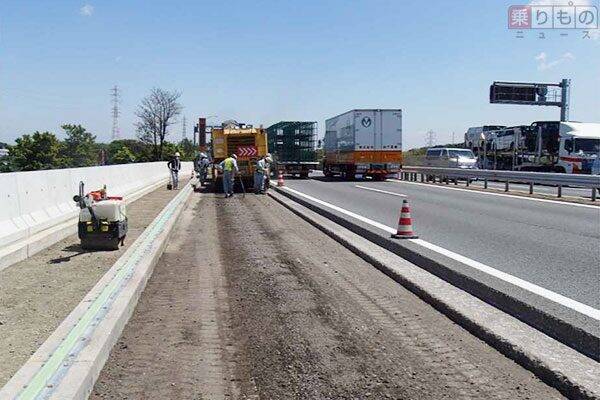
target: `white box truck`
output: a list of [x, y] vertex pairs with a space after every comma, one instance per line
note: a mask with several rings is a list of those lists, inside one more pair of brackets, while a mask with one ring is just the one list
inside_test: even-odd
[[338, 175], [346, 179], [353, 179], [357, 174], [379, 180], [398, 173], [402, 164], [402, 109], [355, 109], [326, 120], [324, 143], [325, 156], [323, 166], [323, 171], [326, 176]]

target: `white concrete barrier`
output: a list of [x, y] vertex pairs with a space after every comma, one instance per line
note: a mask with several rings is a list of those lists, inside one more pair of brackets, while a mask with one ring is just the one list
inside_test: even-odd
[[[0, 173], [0, 270], [26, 258], [76, 232], [76, 220], [78, 209], [72, 198], [78, 191], [79, 182], [84, 181], [86, 191], [98, 189], [106, 184], [109, 195], [120, 195], [130, 201], [166, 182], [169, 177], [169, 171], [165, 162], [142, 163], [26, 172]], [[183, 162], [180, 178], [185, 179], [191, 175], [192, 162]]]

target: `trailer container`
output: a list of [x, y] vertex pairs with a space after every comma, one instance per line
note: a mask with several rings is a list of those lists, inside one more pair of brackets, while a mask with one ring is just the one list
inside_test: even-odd
[[307, 178], [310, 172], [318, 167], [316, 151], [317, 123], [305, 121], [281, 121], [267, 128], [268, 147], [274, 159], [274, 166], [273, 171], [281, 171], [287, 175], [298, 176], [302, 178]]
[[391, 175], [396, 175], [400, 170], [402, 163], [402, 111], [398, 109], [355, 109], [326, 120], [326, 130], [324, 140], [325, 157], [323, 163], [323, 171], [326, 176], [338, 175], [346, 179], [353, 179], [358, 175], [378, 180], [382, 180]]

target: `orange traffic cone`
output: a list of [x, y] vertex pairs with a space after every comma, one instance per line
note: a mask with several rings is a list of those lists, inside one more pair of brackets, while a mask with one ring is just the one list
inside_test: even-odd
[[280, 170], [278, 173], [278, 175], [277, 186], [280, 187], [284, 186], [283, 172]]
[[407, 199], [404, 199], [403, 202], [399, 219], [398, 226], [396, 234], [392, 234], [392, 238], [401, 239], [414, 239], [419, 237], [413, 232], [412, 224], [412, 220], [410, 212], [410, 207]]

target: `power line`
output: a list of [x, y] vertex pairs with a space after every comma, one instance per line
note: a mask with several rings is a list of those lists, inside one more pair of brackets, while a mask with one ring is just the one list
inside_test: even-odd
[[433, 130], [429, 130], [426, 134], [426, 142], [428, 147], [433, 147], [436, 143], [436, 134]]
[[118, 139], [120, 135], [120, 131], [118, 121], [120, 114], [119, 106], [120, 102], [120, 92], [119, 88], [116, 84], [111, 90], [112, 116], [112, 125], [111, 136], [112, 140]]

